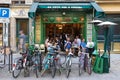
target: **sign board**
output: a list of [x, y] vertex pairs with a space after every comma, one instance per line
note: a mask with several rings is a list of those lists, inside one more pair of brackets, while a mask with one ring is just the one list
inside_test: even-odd
[[30, 6], [33, 2], [33, 0], [25, 0], [25, 4], [30, 4]]
[[87, 4], [83, 5], [40, 5], [39, 8], [64, 8], [62, 9], [67, 8], [93, 8], [89, 5], [85, 5]]
[[0, 23], [9, 23], [9, 21], [10, 23], [9, 18], [0, 18]]
[[[41, 1], [48, 2], [68, 2], [66, 1], [72, 2], [76, 0], [33, 0], [37, 2], [43, 2]], [[77, 0], [76, 1], [83, 2], [87, 2], [96, 1], [94, 0]]]
[[0, 4], [11, 4], [11, 0], [0, 0]]
[[10, 9], [8, 8], [0, 8], [0, 18], [9, 18], [10, 16]]

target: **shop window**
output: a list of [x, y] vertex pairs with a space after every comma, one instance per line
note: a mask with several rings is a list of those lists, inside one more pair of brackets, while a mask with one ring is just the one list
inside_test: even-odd
[[25, 0], [12, 0], [12, 4], [14, 5], [18, 5], [25, 4]]

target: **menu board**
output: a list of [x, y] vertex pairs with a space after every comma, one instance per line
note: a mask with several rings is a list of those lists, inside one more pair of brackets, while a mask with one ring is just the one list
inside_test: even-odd
[[40, 16], [36, 16], [35, 29], [35, 43], [40, 43], [40, 40], [41, 30], [40, 26], [41, 28], [41, 23]]

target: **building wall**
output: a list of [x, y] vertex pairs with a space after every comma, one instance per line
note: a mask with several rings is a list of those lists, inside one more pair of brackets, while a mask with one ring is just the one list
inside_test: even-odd
[[[112, 35], [111, 38], [112, 36], [111, 47], [111, 51], [116, 52], [114, 53], [119, 52], [120, 52], [120, 46], [119, 48], [120, 44], [120, 40], [119, 42], [120, 38], [120, 36], [119, 38], [120, 34], [115, 32], [117, 30], [113, 30], [116, 29], [120, 30], [120, 28], [116, 28], [114, 27], [119, 27], [120, 26], [119, 22], [120, 24], [120, 0], [96, 0], [97, 4], [102, 8], [106, 15], [106, 18], [103, 20], [107, 19], [106, 20], [114, 22], [118, 24], [119, 25], [113, 26], [111, 31]], [[104, 44], [104, 42], [99, 42], [98, 47], [102, 50], [103, 50]], [[117, 41], [116, 39], [117, 37]]]
[[[10, 24], [10, 36], [11, 34], [10, 41], [10, 45], [14, 51], [15, 49], [16, 51], [16, 19], [19, 18], [26, 19], [26, 18], [29, 19], [29, 25], [29, 31], [32, 32], [32, 20], [31, 18], [30, 20], [28, 16], [28, 12], [33, 1], [34, 0], [25, 0], [25, 4], [20, 6], [16, 5], [18, 6], [12, 4], [12, 1], [14, 0], [2, 0], [0, 3], [0, 5], [2, 1], [3, 3], [1, 4], [6, 4], [7, 1], [7, 4], [10, 4], [11, 13]], [[104, 11], [106, 14], [120, 15], [120, 0], [96, 0], [96, 1]], [[101, 43], [97, 45], [101, 45], [102, 45], [102, 46], [100, 46], [101, 48], [102, 49], [103, 49], [103, 45], [103, 43]], [[29, 35], [30, 37], [30, 34]]]
[[96, 1], [99, 5], [104, 11], [106, 14], [120, 14], [120, 0], [96, 0]]
[[[27, 19], [29, 20], [29, 26], [30, 27], [31, 27], [31, 22], [32, 24], [31, 19], [29, 19], [28, 14], [28, 12], [33, 1], [34, 0], [25, 0], [25, 3], [23, 4], [12, 4], [15, 2], [12, 2], [16, 0], [11, 0], [10, 8], [11, 12], [10, 23], [10, 45], [13, 51], [16, 51], [17, 50], [17, 46], [16, 41], [17, 43], [16, 34], [16, 30], [17, 24], [16, 26], [17, 21], [16, 23], [17, 19], [24, 19], [22, 20]], [[31, 29], [31, 28], [28, 29], [30, 29], [29, 32]], [[21, 0], [17, 0], [19, 1]]]

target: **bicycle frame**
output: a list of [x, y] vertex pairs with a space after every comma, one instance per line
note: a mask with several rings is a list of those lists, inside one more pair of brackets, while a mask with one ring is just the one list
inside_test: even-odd
[[69, 61], [70, 61], [69, 65], [72, 65], [72, 63], [71, 59], [72, 55], [71, 54], [67, 56], [66, 63], [65, 64]]
[[71, 71], [72, 61], [71, 59], [72, 55], [73, 54], [69, 53], [66, 60], [66, 77], [68, 78], [70, 74]]
[[15, 63], [15, 60], [13, 66], [13, 72], [15, 68], [16, 67], [17, 61], [21, 61], [21, 68], [23, 65], [23, 68], [26, 67], [27, 58], [27, 54], [22, 54], [22, 57], [18, 58], [15, 59], [17, 59]]

